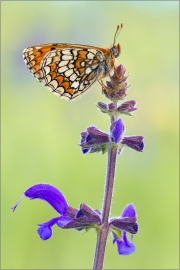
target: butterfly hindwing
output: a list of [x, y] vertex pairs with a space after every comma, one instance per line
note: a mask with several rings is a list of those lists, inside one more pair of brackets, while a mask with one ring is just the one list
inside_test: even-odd
[[103, 68], [105, 64], [104, 56], [100, 49], [93, 47], [83, 45], [59, 44], [50, 44], [46, 45], [39, 45], [25, 49], [23, 53], [25, 63], [35, 77], [42, 83], [51, 91], [59, 96], [66, 97], [72, 99], [86, 91], [104, 72]]

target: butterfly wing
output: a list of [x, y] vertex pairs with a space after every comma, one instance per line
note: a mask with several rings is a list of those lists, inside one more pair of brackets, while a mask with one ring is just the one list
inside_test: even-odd
[[93, 83], [105, 73], [105, 58], [103, 53], [100, 48], [82, 45], [60, 44], [49, 44], [47, 45], [39, 45], [25, 49], [23, 53], [24, 60], [26, 65], [30, 70], [34, 76], [50, 90], [57, 95], [65, 98], [72, 99], [80, 95], [86, 91]]

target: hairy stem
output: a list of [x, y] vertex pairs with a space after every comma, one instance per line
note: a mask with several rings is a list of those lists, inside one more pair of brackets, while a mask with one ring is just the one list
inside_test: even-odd
[[108, 222], [110, 211], [112, 198], [114, 182], [115, 170], [116, 165], [117, 149], [112, 147], [110, 147], [108, 153], [108, 161], [106, 178], [106, 182], [104, 196], [102, 212], [102, 225], [99, 232], [97, 234], [97, 240], [95, 254], [93, 269], [98, 269], [98, 270], [103, 268], [103, 266], [105, 251], [106, 244], [108, 233], [109, 228], [108, 226]]

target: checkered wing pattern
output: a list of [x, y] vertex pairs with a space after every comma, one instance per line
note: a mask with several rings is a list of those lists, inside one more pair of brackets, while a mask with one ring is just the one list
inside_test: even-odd
[[24, 50], [23, 55], [24, 60], [26, 65], [34, 76], [50, 90], [56, 95], [70, 99], [70, 100], [80, 95], [86, 91], [91, 85], [106, 73], [106, 58], [104, 52], [100, 48], [82, 45], [68, 44], [45, 44], [30, 47]]

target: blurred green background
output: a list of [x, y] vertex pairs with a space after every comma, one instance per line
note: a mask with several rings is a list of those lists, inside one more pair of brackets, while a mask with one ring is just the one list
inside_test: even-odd
[[92, 268], [96, 239], [94, 230], [87, 233], [70, 230], [62, 230], [55, 226], [52, 239], [43, 242], [36, 233], [37, 224], [47, 221], [58, 214], [44, 201], [24, 199], [13, 214], [10, 209], [17, 201], [23, 192], [32, 185], [38, 183], [49, 183], [57, 187], [64, 193], [69, 204], [77, 208], [82, 201], [94, 209], [101, 210], [106, 170], [107, 155], [82, 155], [79, 147], [80, 133], [90, 125], [96, 125], [100, 130], [108, 131], [109, 118], [97, 111], [95, 104], [99, 101], [108, 102], [101, 94], [101, 88], [96, 82], [85, 95], [73, 102], [68, 102], [53, 95], [30, 74], [23, 61], [22, 54], [23, 49], [32, 45], [55, 42], [86, 44], [102, 47], [111, 46], [117, 24], [124, 23], [124, 28], [118, 38], [123, 52], [116, 62], [122, 63], [126, 68], [131, 86], [126, 100], [135, 99], [139, 109], [136, 113], [136, 117], [123, 117], [127, 135], [144, 135], [145, 147], [143, 154], [126, 148], [118, 160], [111, 216], [119, 216], [127, 203], [134, 203], [138, 213], [139, 233], [133, 238], [137, 249], [133, 255], [124, 257], [118, 255], [116, 246], [112, 244], [112, 238], [109, 234], [104, 265], [104, 269], [178, 269], [179, 254], [178, 245], [179, 236], [178, 223], [179, 218], [178, 181], [178, 148], [179, 143], [178, 132], [178, 120], [179, 32], [179, 1], [80, 1], [68, 2], [56, 1], [1, 1], [2, 23], [2, 76], [2, 194], [1, 198], [2, 214], [2, 254], [1, 259], [2, 269], [88, 269]]

